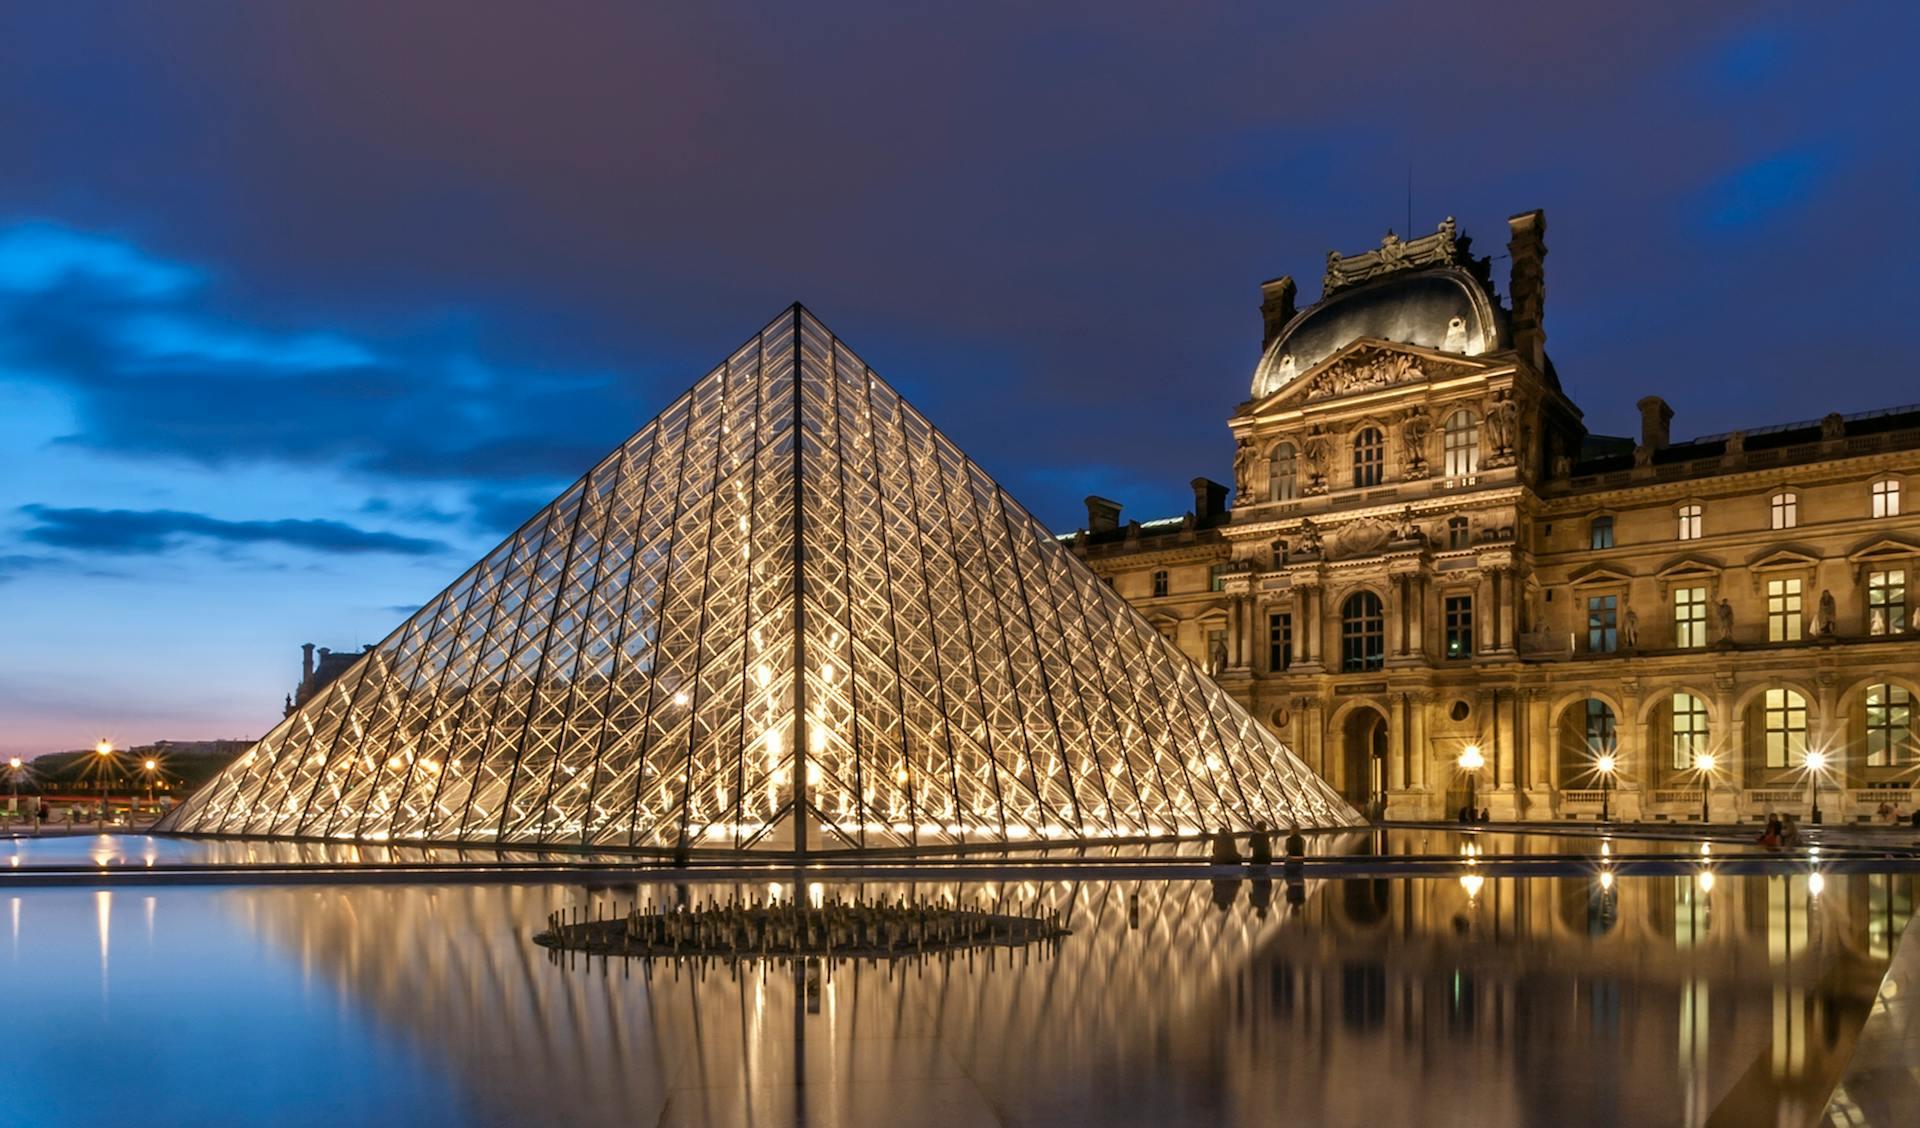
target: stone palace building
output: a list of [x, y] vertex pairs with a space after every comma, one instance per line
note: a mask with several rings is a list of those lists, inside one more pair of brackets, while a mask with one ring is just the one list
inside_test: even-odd
[[1119, 503], [1088, 497], [1088, 527], [1068, 537], [1083, 560], [1355, 804], [1391, 819], [1452, 817], [1469, 794], [1497, 820], [1612, 817], [1730, 822], [1814, 806], [1831, 822], [1905, 806], [1920, 763], [1913, 736], [1913, 699], [1920, 694], [1920, 636], [1907, 600], [1920, 552], [1920, 406], [1673, 440], [1671, 408], [1653, 394], [1641, 399], [1638, 440], [1589, 434], [1547, 354], [1544, 321], [1545, 215], [1533, 210], [1508, 220], [1511, 268], [1505, 299], [1451, 218], [1420, 239], [1387, 238], [1360, 255], [1328, 254], [1320, 299], [1301, 311], [1290, 276], [1262, 285], [1263, 347], [1247, 400], [1232, 413], [1233, 488], [1196, 478], [1192, 513], [1168, 520], [1122, 521]]

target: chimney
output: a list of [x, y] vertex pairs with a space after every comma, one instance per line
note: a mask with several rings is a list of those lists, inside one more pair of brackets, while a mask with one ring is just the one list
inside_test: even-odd
[[302, 644], [303, 657], [301, 685], [304, 687], [311, 683], [314, 673], [314, 659], [315, 645], [311, 643]]
[[1213, 523], [1225, 514], [1228, 487], [1204, 477], [1197, 477], [1190, 482], [1194, 496], [1194, 513], [1198, 523], [1203, 526]]
[[1670, 443], [1670, 425], [1674, 414], [1672, 408], [1659, 396], [1647, 396], [1638, 401], [1637, 406], [1641, 414], [1641, 445], [1652, 451], [1664, 449]]
[[1261, 283], [1262, 304], [1261, 309], [1264, 329], [1262, 347], [1263, 352], [1274, 340], [1285, 326], [1296, 314], [1295, 299], [1297, 287], [1290, 275]]
[[1120, 503], [1094, 495], [1090, 495], [1084, 499], [1087, 510], [1087, 528], [1090, 533], [1098, 533], [1114, 531], [1119, 527]]
[[1547, 252], [1544, 242], [1546, 224], [1543, 210], [1536, 209], [1509, 218], [1511, 267], [1510, 282], [1512, 313], [1511, 331], [1515, 351], [1540, 373], [1545, 373], [1544, 288], [1543, 260]]

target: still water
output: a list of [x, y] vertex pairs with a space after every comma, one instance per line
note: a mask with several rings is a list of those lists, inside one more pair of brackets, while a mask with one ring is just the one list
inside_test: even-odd
[[1456, 877], [1276, 883], [1161, 881], [779, 885], [779, 895], [919, 896], [1059, 909], [1075, 932], [1056, 946], [908, 964], [713, 964], [557, 962], [530, 939], [552, 909], [773, 892], [759, 885], [191, 887], [0, 891], [6, 938], [0, 1121], [27, 1124], [962, 1124], [1585, 1124], [1806, 1124], [1839, 1076], [1912, 904], [1911, 875], [1753, 875], [1600, 877], [1593, 869], [1558, 878]]

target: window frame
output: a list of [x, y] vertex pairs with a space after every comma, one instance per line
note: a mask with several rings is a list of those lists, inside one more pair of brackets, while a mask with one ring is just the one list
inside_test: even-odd
[[1283, 672], [1290, 669], [1292, 661], [1292, 612], [1268, 612], [1268, 668], [1270, 672]]
[[1298, 499], [1298, 450], [1292, 442], [1284, 441], [1277, 444], [1269, 453], [1267, 499], [1272, 502], [1289, 501]]
[[1368, 589], [1361, 589], [1348, 595], [1340, 607], [1341, 667], [1342, 673], [1371, 672], [1384, 668], [1385, 646], [1385, 606], [1379, 595]]
[[1618, 653], [1619, 618], [1620, 596], [1616, 593], [1604, 594], [1591, 594], [1587, 596], [1587, 609], [1588, 653], [1609, 654]]
[[1672, 609], [1674, 628], [1674, 646], [1681, 649], [1701, 649], [1707, 647], [1709, 641], [1707, 609], [1708, 605], [1708, 589], [1704, 586], [1677, 586], [1672, 589]]
[[[1445, 661], [1471, 660], [1475, 653], [1473, 597], [1471, 593], [1443, 595], [1442, 604], [1443, 613], [1442, 656]], [[1464, 644], [1459, 649], [1455, 649], [1456, 640]]]
[[1801, 641], [1804, 637], [1804, 584], [1801, 577], [1768, 577], [1766, 594], [1767, 606], [1767, 640], [1771, 643]]
[[[1868, 634], [1872, 637], [1883, 637], [1905, 633], [1909, 624], [1907, 598], [1906, 567], [1871, 569], [1868, 574], [1867, 595]], [[1888, 612], [1884, 617], [1877, 617], [1875, 612]]]
[[1703, 520], [1704, 508], [1702, 504], [1697, 502], [1687, 502], [1677, 507], [1675, 511], [1677, 522], [1677, 541], [1694, 541], [1703, 539]]
[[1772, 495], [1769, 500], [1770, 529], [1777, 531], [1797, 528], [1798, 493], [1792, 490], [1783, 490]]
[[[1671, 722], [1671, 765], [1674, 771], [1696, 770], [1699, 756], [1708, 752], [1711, 730], [1711, 719], [1704, 698], [1685, 690], [1675, 690], [1668, 704]], [[1686, 725], [1682, 724], [1682, 717], [1686, 718]]]
[[1872, 483], [1870, 494], [1871, 500], [1871, 516], [1875, 519], [1901, 516], [1901, 504], [1902, 482], [1899, 478], [1888, 477], [1879, 479]]
[[1466, 517], [1457, 515], [1449, 518], [1446, 523], [1447, 547], [1449, 551], [1471, 548], [1471, 524]]
[[1386, 437], [1382, 429], [1368, 424], [1355, 432], [1351, 447], [1351, 468], [1354, 488], [1370, 488], [1382, 485], [1385, 481]]
[[[1589, 518], [1588, 527], [1589, 551], [1608, 550], [1616, 546], [1615, 536], [1616, 526], [1614, 514], [1599, 514]], [[1603, 538], [1605, 543], [1599, 543]]]
[[[1867, 767], [1897, 767], [1914, 758], [1912, 727], [1913, 694], [1903, 684], [1890, 682], [1870, 683], [1863, 696], [1865, 728], [1863, 744]], [[1876, 724], [1876, 710], [1880, 711], [1880, 720]], [[1894, 724], [1896, 713], [1903, 719]]]
[[1790, 687], [1775, 687], [1764, 690], [1762, 701], [1762, 761], [1767, 769], [1781, 769], [1791, 767], [1806, 755], [1809, 729], [1809, 708], [1805, 697]]
[[1444, 478], [1470, 477], [1477, 474], [1480, 424], [1477, 416], [1470, 409], [1462, 407], [1449, 415], [1443, 426], [1443, 464]]
[[1170, 591], [1170, 572], [1165, 569], [1154, 570], [1151, 576], [1151, 597], [1158, 598], [1169, 596]]

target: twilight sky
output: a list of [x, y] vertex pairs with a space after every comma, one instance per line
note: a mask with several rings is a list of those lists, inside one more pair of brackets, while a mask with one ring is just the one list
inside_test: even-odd
[[1681, 436], [1920, 401], [1908, 343], [1920, 290], [1920, 102], [1911, 79], [1920, 8], [1909, 3], [1245, 3], [678, 5], [603, 2], [23, 3], [0, 4], [0, 753], [264, 733], [298, 674], [298, 643], [370, 644], [792, 299], [801, 299], [1056, 530], [1078, 527], [1084, 493], [1115, 496], [1140, 518], [1184, 512], [1192, 475], [1229, 476], [1225, 417], [1243, 396], [1259, 342], [1258, 281], [1291, 272], [1312, 301], [1327, 249], [1362, 250], [1406, 223], [1409, 167], [1416, 235], [1453, 213], [1483, 252], [1504, 253], [1506, 215], [1546, 208], [1549, 351], [1594, 431], [1631, 434], [1638, 395], [1664, 394]]

